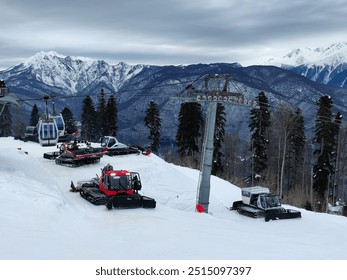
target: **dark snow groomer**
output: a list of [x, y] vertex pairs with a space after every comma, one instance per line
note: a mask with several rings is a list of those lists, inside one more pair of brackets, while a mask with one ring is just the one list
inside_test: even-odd
[[301, 212], [299, 211], [288, 209], [282, 208], [278, 195], [270, 194], [269, 188], [258, 186], [241, 189], [242, 195], [242, 201], [234, 201], [232, 208], [229, 210], [237, 210], [240, 214], [251, 217], [265, 217], [265, 221], [283, 219], [301, 218]]

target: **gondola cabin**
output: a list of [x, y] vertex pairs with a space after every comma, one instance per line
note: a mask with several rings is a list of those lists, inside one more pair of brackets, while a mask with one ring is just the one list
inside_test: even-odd
[[38, 130], [38, 139], [41, 146], [53, 146], [57, 145], [59, 137], [59, 134], [57, 125], [55, 120], [51, 118], [47, 119], [43, 119], [39, 120], [38, 125], [37, 132]]
[[4, 81], [2, 80], [0, 80], [0, 97], [3, 97], [8, 94], [8, 88], [6, 86]]
[[62, 114], [50, 114], [49, 117], [53, 119], [56, 123], [58, 131], [58, 133], [59, 137], [58, 142], [66, 142], [67, 140], [67, 136], [65, 124], [64, 120], [62, 116]]

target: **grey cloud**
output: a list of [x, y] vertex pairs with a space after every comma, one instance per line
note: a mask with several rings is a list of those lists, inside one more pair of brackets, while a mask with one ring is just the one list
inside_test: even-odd
[[[221, 61], [230, 62], [256, 61], [262, 55], [266, 55], [264, 48], [281, 51], [321, 42], [318, 46], [346, 40], [345, 33], [347, 5], [347, 0], [288, 1], [274, 0], [261, 1], [253, 0], [192, 0], [188, 1], [178, 0], [102, 0], [47, 1], [39, 0], [26, 1], [10, 0], [2, 3], [3, 18], [2, 32], [0, 32], [0, 52], [7, 57], [0, 57], [0, 68], [9, 63], [11, 57], [16, 58], [24, 56], [32, 51], [31, 55], [40, 50], [55, 50], [67, 55], [78, 54], [107, 59], [127, 61], [134, 63], [177, 64], [185, 64], [195, 62]], [[11, 52], [4, 50], [11, 47]]]

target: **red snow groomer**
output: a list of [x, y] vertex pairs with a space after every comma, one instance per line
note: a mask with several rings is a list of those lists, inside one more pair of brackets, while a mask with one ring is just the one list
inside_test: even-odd
[[156, 208], [156, 201], [152, 198], [140, 195], [138, 191], [141, 191], [142, 186], [139, 173], [126, 170], [113, 170], [112, 166], [109, 164], [102, 169], [101, 177], [98, 176], [87, 181], [78, 181], [76, 188], [71, 181], [71, 192], [79, 192], [83, 198], [96, 205], [106, 205], [107, 209], [120, 208]]
[[101, 157], [108, 153], [100, 148], [95, 148], [91, 146], [89, 142], [85, 141], [74, 141], [72, 142], [66, 142], [61, 144], [58, 151], [49, 153], [44, 153], [43, 157], [47, 159], [55, 159], [56, 164], [75, 167], [93, 163], [99, 162]]

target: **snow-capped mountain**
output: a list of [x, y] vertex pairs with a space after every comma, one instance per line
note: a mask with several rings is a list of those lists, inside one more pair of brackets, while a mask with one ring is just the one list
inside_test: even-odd
[[97, 82], [98, 83], [102, 82], [106, 88], [112, 91], [117, 91], [119, 88], [126, 80], [140, 72], [145, 66], [141, 65], [131, 66], [121, 62], [116, 65], [112, 66], [101, 60], [94, 60], [90, 58], [65, 56], [53, 51], [48, 52], [40, 52], [29, 58], [22, 63], [3, 72], [5, 79], [8, 77], [12, 77], [14, 73], [20, 74], [29, 72], [39, 82], [41, 82], [48, 86], [56, 87], [64, 90], [64, 93], [68, 95], [74, 95], [84, 90]]
[[266, 65], [275, 65], [292, 71], [297, 74], [302, 75], [314, 81], [336, 87], [347, 87], [347, 42], [342, 42], [340, 43], [336, 43], [326, 48], [305, 48], [295, 49], [281, 58], [274, 58], [265, 62]]
[[[177, 130], [180, 101], [171, 99], [184, 90], [186, 86], [208, 74], [231, 74], [234, 82], [247, 99], [254, 99], [260, 91], [265, 91], [271, 104], [275, 106], [279, 101], [284, 100], [290, 102], [294, 107], [300, 107], [306, 118], [308, 127], [313, 127], [316, 110], [316, 102], [320, 96], [328, 94], [333, 97], [336, 108], [346, 117], [347, 111], [344, 107], [347, 90], [333, 88], [310, 80], [300, 75], [293, 73], [294, 68], [289, 70], [272, 66], [255, 66], [243, 67], [236, 63], [223, 63], [201, 64], [182, 66], [161, 66], [139, 65], [131, 66], [121, 62], [113, 66], [104, 61], [78, 57], [65, 56], [54, 52], [40, 52], [18, 65], [0, 72], [0, 79], [4, 79], [12, 92], [19, 96], [23, 100], [21, 110], [26, 116], [27, 121], [34, 104], [38, 105], [43, 113], [45, 104], [41, 98], [46, 95], [55, 94], [55, 108], [59, 111], [68, 106], [74, 115], [75, 119], [79, 120], [83, 99], [87, 95], [93, 96], [95, 103], [101, 88], [107, 94], [115, 94], [118, 106], [118, 136], [121, 140], [142, 145], [146, 144], [148, 132], [143, 121], [148, 103], [153, 99], [159, 106], [162, 122], [162, 138], [167, 139], [169, 144], [174, 138]], [[227, 120], [226, 131], [239, 131], [241, 138], [248, 139], [248, 131], [249, 109], [236, 106], [226, 106]]]
[[347, 62], [347, 42], [342, 42], [340, 43], [336, 43], [326, 48], [319, 47], [317, 48], [311, 48], [307, 47], [303, 48], [298, 48], [293, 50], [287, 54], [280, 58], [272, 58], [265, 62], [266, 65], [272, 65], [282, 67], [288, 66], [293, 67], [299, 66], [305, 64], [311, 64], [324, 66], [327, 65], [335, 65]]

